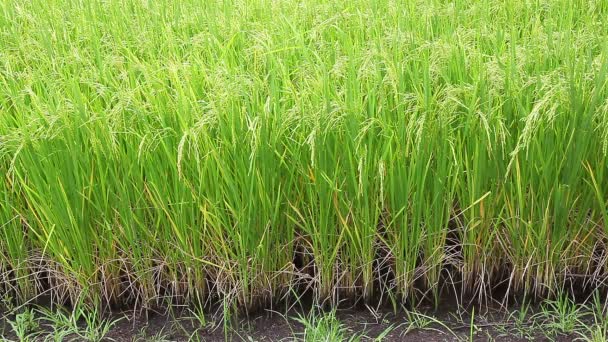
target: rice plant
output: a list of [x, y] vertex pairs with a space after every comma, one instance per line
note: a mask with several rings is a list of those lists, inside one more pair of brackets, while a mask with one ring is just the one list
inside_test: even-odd
[[317, 300], [372, 299], [387, 293], [401, 301], [440, 300], [443, 290], [454, 287], [483, 301], [501, 284], [510, 293], [548, 297], [573, 278], [588, 287], [601, 286], [608, 273], [605, 254], [608, 184], [608, 59], [608, 2], [591, 0], [443, 1], [227, 0], [193, 1], [10, 0], [0, 3], [0, 289], [20, 302], [48, 293], [56, 303], [125, 304], [140, 308], [181, 302], [223, 303], [229, 308], [250, 309], [311, 290]]

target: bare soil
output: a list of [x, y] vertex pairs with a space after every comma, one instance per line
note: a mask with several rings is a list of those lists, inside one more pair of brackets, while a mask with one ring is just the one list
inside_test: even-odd
[[[263, 341], [294, 341], [301, 337], [304, 329], [302, 325], [295, 319], [305, 311], [294, 309], [287, 311], [277, 308], [276, 311], [266, 310], [245, 318], [234, 319], [226, 327], [222, 322], [222, 317], [210, 318], [205, 325], [192, 318], [188, 311], [169, 314], [150, 311], [143, 315], [130, 312], [115, 313], [113, 318], [122, 318], [113, 327], [104, 340], [121, 342], [148, 341]], [[471, 334], [471, 316], [468, 312], [460, 314], [452, 306], [438, 309], [424, 308], [419, 311], [437, 321], [431, 322], [427, 320], [424, 327], [413, 327], [411, 318], [404, 311], [395, 313], [391, 310], [375, 310], [364, 308], [338, 310], [335, 315], [346, 330], [345, 337], [359, 336], [360, 341], [373, 341], [382, 336], [382, 341], [407, 341], [424, 342], [447, 341], [469, 341]], [[560, 335], [547, 338], [540, 329], [522, 332], [522, 328], [516, 328], [513, 322], [507, 320], [509, 312], [486, 309], [475, 315], [473, 322], [473, 341], [571, 341], [581, 336], [576, 334]], [[4, 322], [4, 329], [0, 323], [0, 333], [4, 332], [4, 339], [10, 341], [17, 341], [8, 324]], [[69, 340], [78, 341], [82, 340], [75, 336]], [[47, 331], [52, 331], [52, 327], [45, 327]]]
[[[204, 327], [188, 318], [171, 318], [166, 315], [150, 315], [148, 319], [126, 320], [119, 322], [108, 336], [117, 341], [134, 341], [139, 336], [143, 338], [162, 335], [169, 341], [188, 341], [191, 336], [196, 335], [203, 341], [293, 341], [302, 336], [304, 328], [296, 319], [299, 314], [295, 309], [291, 314], [281, 314], [277, 312], [266, 311], [250, 317], [239, 319], [232, 323], [226, 331], [221, 323]], [[405, 312], [395, 312], [389, 311], [375, 312], [365, 309], [352, 309], [337, 311], [336, 316], [346, 330], [346, 337], [359, 336], [361, 341], [373, 341], [382, 336], [382, 341], [413, 341], [417, 342], [454, 341], [469, 341], [471, 333], [471, 314], [456, 315], [454, 311], [445, 308], [438, 310], [427, 310], [424, 314], [436, 319], [438, 323], [432, 323], [422, 328], [412, 327]], [[579, 337], [579, 334], [559, 335], [547, 338], [540, 329], [523, 332], [513, 326], [512, 322], [507, 322], [505, 312], [486, 312], [474, 317], [473, 341], [571, 341]]]

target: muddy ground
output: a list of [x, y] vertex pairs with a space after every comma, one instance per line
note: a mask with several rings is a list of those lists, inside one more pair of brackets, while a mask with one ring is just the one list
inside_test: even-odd
[[[545, 331], [531, 320], [518, 322], [514, 320], [516, 309], [508, 311], [483, 308], [474, 309], [478, 312], [471, 321], [471, 312], [461, 312], [453, 307], [447, 307], [436, 310], [429, 307], [419, 309], [414, 317], [405, 311], [379, 310], [358, 307], [336, 311], [336, 318], [342, 325], [346, 339], [357, 335], [359, 341], [376, 341], [380, 336], [382, 341], [422, 341], [426, 342], [443, 341], [468, 341], [472, 339], [478, 341], [572, 341], [582, 336], [577, 333], [545, 335]], [[120, 318], [103, 340], [108, 341], [223, 341], [293, 341], [302, 339], [304, 327], [297, 319], [308, 310], [275, 308], [277, 310], [265, 310], [252, 315], [248, 318], [232, 319], [230, 325], [224, 325], [220, 314], [203, 322], [192, 318], [191, 312], [187, 310], [177, 313], [172, 313], [149, 311], [143, 315], [130, 312], [115, 313], [113, 317]], [[3, 336], [8, 341], [18, 341], [9, 326], [5, 323]], [[80, 341], [85, 339], [70, 335], [66, 340]], [[43, 326], [44, 331], [52, 331], [52, 326]], [[33, 340], [45, 340], [41, 335]]]
[[[337, 311], [336, 316], [346, 329], [345, 337], [358, 336], [361, 341], [373, 341], [382, 336], [382, 341], [414, 341], [418, 342], [451, 341], [469, 341], [473, 329], [473, 341], [571, 341], [581, 336], [577, 334], [564, 334], [548, 337], [544, 335], [542, 329], [534, 329], [531, 320], [525, 327], [517, 327], [515, 323], [507, 321], [508, 314], [497, 312], [487, 312], [478, 316], [472, 321], [475, 328], [471, 329], [471, 315], [465, 313], [461, 315], [448, 310], [425, 310], [425, 314], [437, 320], [427, 326], [421, 327], [412, 326], [411, 319], [406, 314], [387, 311], [380, 312], [360, 308]], [[197, 335], [201, 341], [224, 341], [228, 339], [235, 341], [294, 341], [302, 338], [304, 327], [297, 320], [299, 313], [294, 310], [293, 315], [286, 315], [275, 312], [266, 311], [248, 319], [240, 319], [230, 327], [227, 336], [222, 325], [202, 328]], [[144, 335], [151, 336], [164, 335], [168, 341], [187, 341], [196, 329], [201, 327], [187, 320], [180, 322], [163, 315], [152, 315], [146, 324], [144, 320], [121, 321], [108, 336], [118, 341], [133, 341], [145, 331]]]

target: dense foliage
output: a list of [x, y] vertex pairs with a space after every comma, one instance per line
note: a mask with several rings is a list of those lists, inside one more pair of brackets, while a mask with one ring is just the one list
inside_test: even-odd
[[499, 285], [510, 291], [546, 296], [572, 278], [600, 287], [608, 274], [606, 255], [608, 183], [608, 2], [576, 0], [457, 1], [338, 0], [84, 1], [71, 0], [29, 1], [12, 0], [0, 4], [0, 289], [24, 301], [44, 292], [57, 301], [125, 302], [145, 306], [168, 299], [190, 301], [217, 298], [246, 307], [303, 293], [309, 287], [319, 299], [389, 297], [399, 300], [437, 298], [442, 288], [453, 287], [483, 298]]

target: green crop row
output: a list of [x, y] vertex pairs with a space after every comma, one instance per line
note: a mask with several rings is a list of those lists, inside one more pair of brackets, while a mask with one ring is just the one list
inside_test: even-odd
[[11, 0], [0, 3], [0, 289], [23, 301], [47, 293], [57, 302], [78, 300], [145, 305], [170, 300], [226, 299], [244, 308], [312, 290], [317, 299], [366, 298], [387, 294], [403, 300], [436, 299], [450, 286], [483, 298], [500, 285], [508, 291], [544, 296], [573, 279], [600, 286], [608, 275], [606, 254], [608, 202], [608, 1], [559, 0], [471, 1], [328, 0], [92, 1], [63, 0], [37, 1]]

